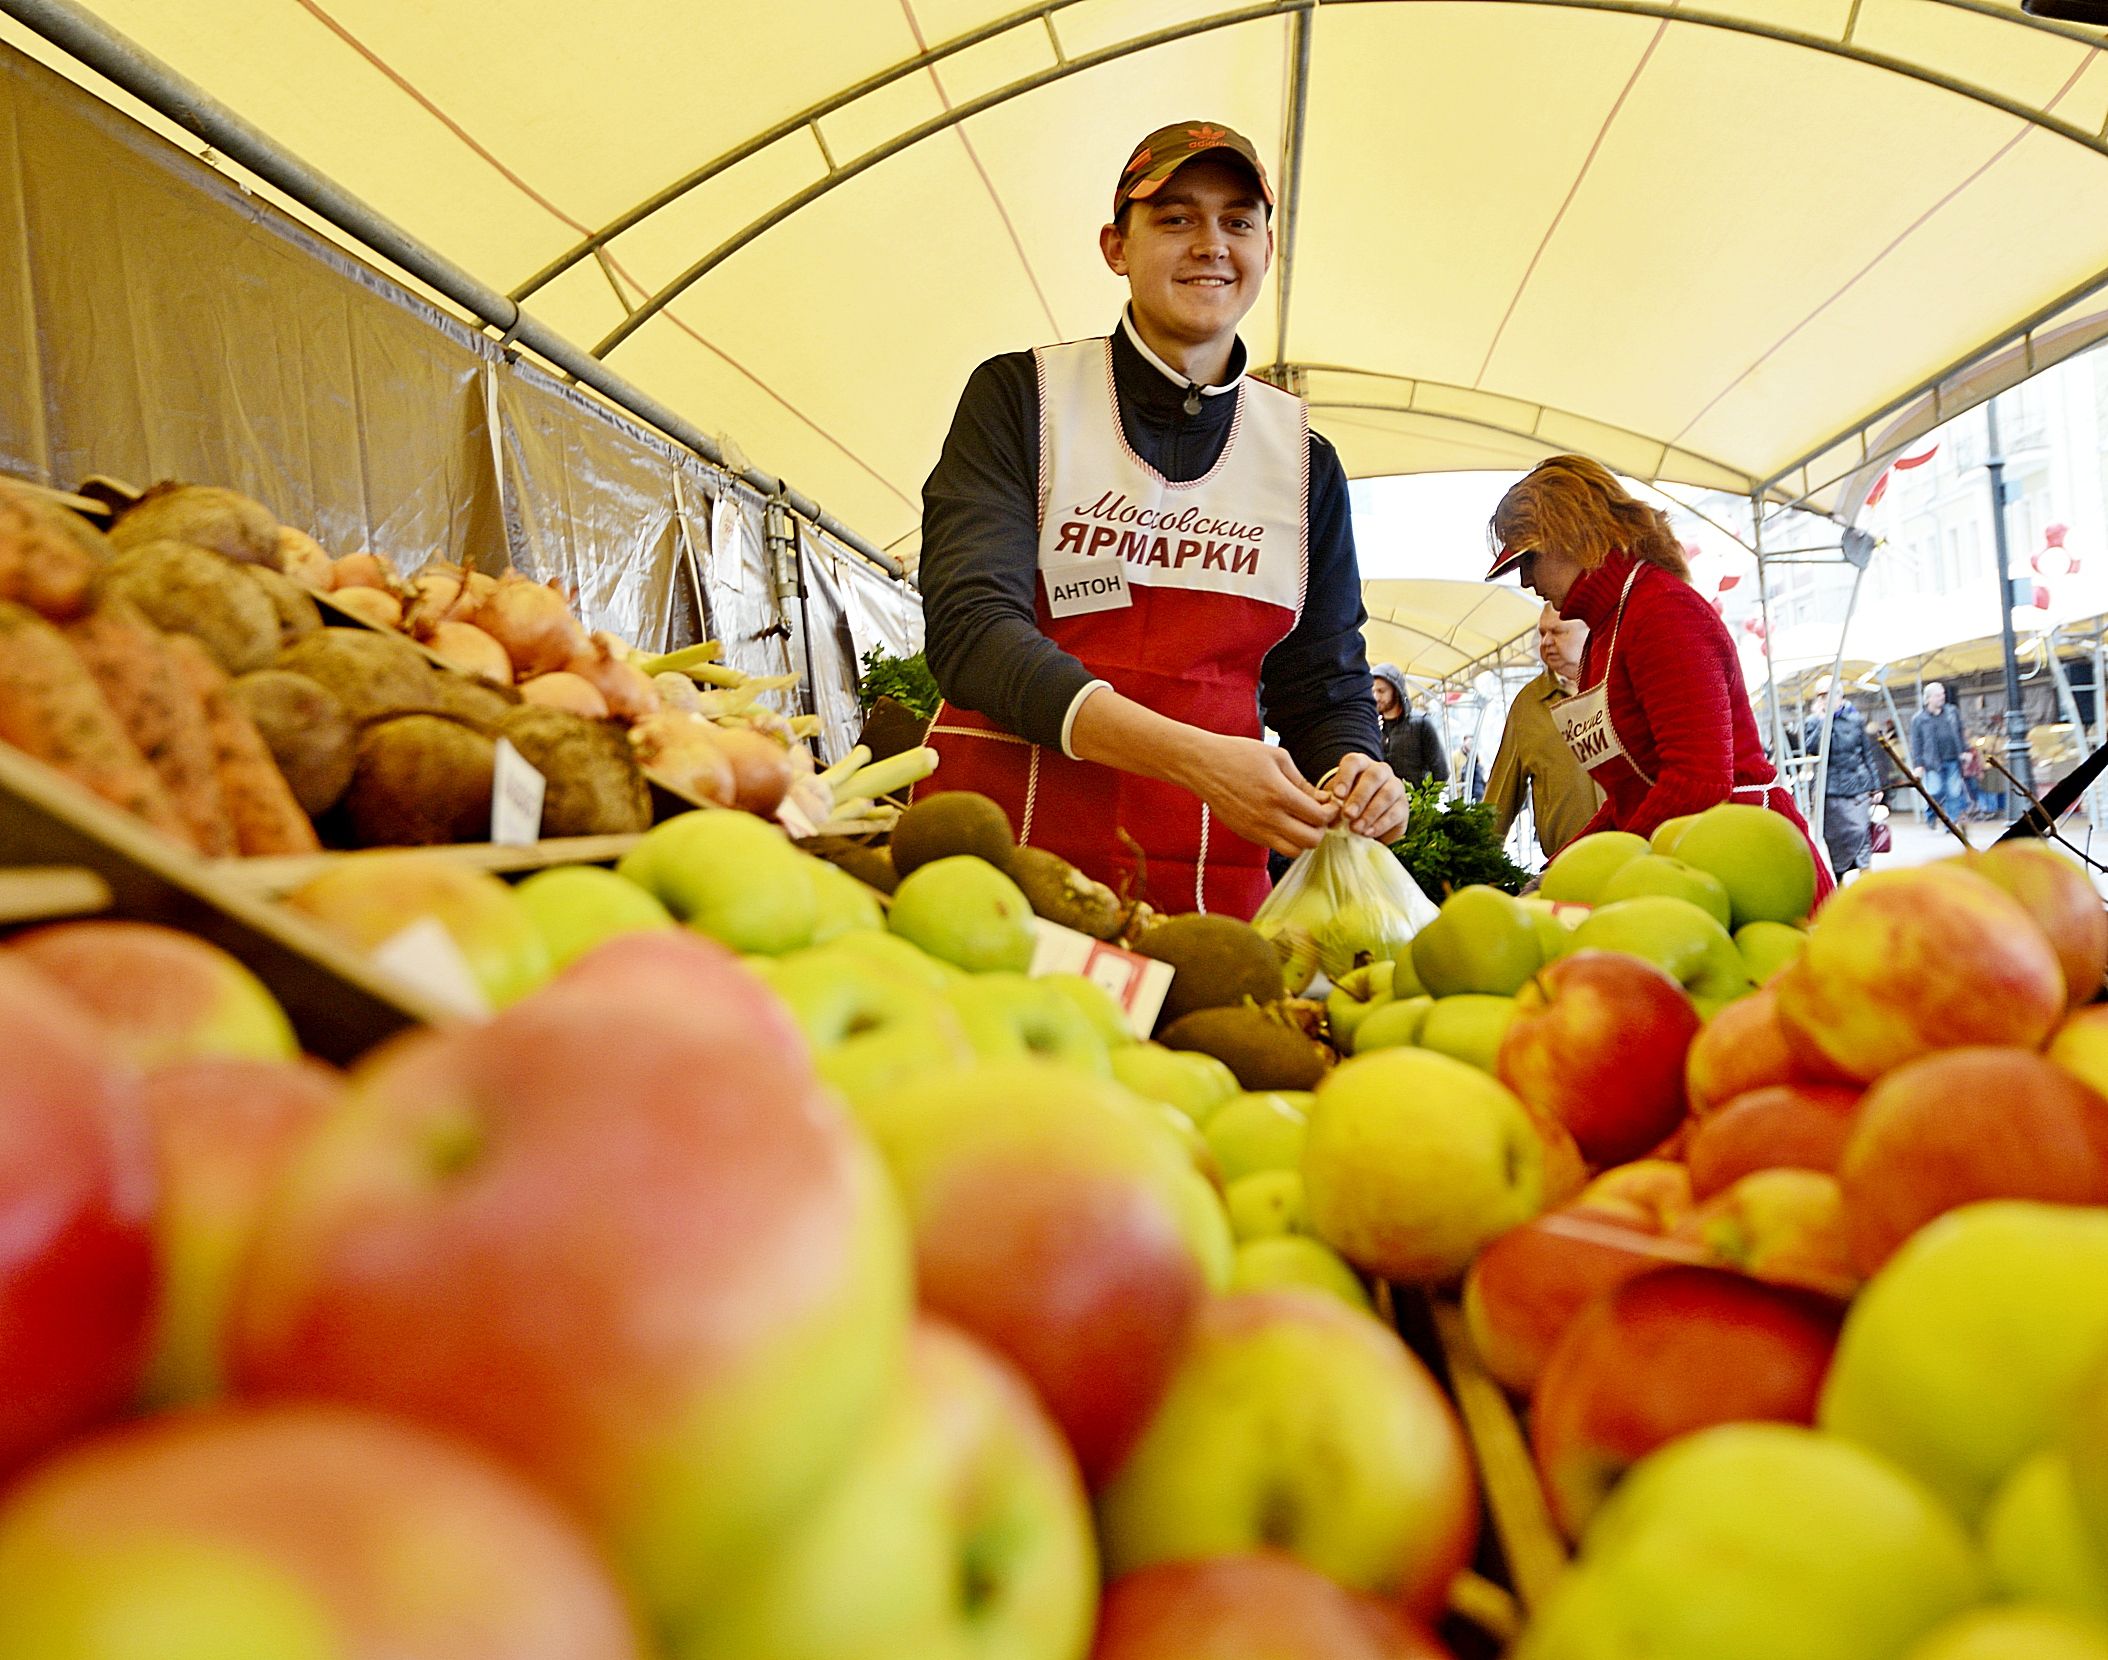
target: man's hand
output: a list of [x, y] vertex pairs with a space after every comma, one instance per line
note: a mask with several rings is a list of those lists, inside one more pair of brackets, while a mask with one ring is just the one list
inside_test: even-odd
[[1343, 757], [1328, 786], [1329, 793], [1340, 805], [1343, 822], [1353, 831], [1388, 844], [1406, 828], [1409, 806], [1402, 783], [1386, 762], [1356, 751]]
[[1214, 817], [1235, 834], [1289, 856], [1316, 846], [1339, 815], [1339, 805], [1305, 781], [1286, 751], [1255, 739], [1217, 736], [1206, 748], [1190, 785], [1207, 803]]

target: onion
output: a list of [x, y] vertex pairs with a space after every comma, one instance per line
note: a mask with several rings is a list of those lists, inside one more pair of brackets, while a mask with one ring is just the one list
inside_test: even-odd
[[694, 681], [676, 671], [663, 671], [650, 678], [659, 694], [662, 708], [701, 713], [702, 709], [701, 696]]
[[361, 586], [333, 591], [330, 598], [338, 607], [377, 628], [392, 630], [399, 628], [402, 620], [402, 605], [395, 595], [375, 587]]
[[487, 633], [467, 623], [443, 622], [431, 631], [428, 641], [430, 649], [451, 667], [461, 672], [501, 686], [512, 684], [511, 665], [503, 647]]
[[662, 783], [694, 799], [722, 807], [735, 804], [736, 776], [731, 758], [719, 742], [721, 734], [703, 719], [680, 711], [664, 710], [633, 725], [629, 732], [633, 752], [640, 764]]
[[524, 701], [592, 718], [606, 718], [609, 712], [605, 699], [593, 685], [579, 676], [564, 671], [536, 676], [521, 683], [519, 688]]
[[611, 634], [595, 633], [589, 650], [572, 659], [566, 669], [590, 681], [603, 695], [614, 718], [635, 722], [658, 711], [661, 700], [651, 678], [627, 660], [628, 647]]
[[285, 574], [309, 591], [328, 592], [334, 587], [334, 566], [330, 555], [305, 533], [289, 526], [279, 526], [278, 547], [281, 568]]
[[427, 565], [411, 579], [409, 600], [405, 608], [405, 628], [415, 637], [428, 640], [441, 624], [465, 620], [467, 608], [464, 576], [459, 568], [444, 562], [435, 561]]
[[773, 816], [794, 779], [788, 752], [779, 742], [752, 731], [738, 728], [718, 728], [717, 743], [734, 767], [734, 804], [744, 810], [765, 817]]
[[332, 588], [336, 590], [367, 588], [393, 593], [401, 592], [402, 579], [388, 556], [368, 552], [346, 555], [335, 560], [332, 571]]
[[575, 659], [591, 650], [583, 627], [570, 612], [561, 594], [552, 586], [520, 580], [501, 581], [468, 619], [500, 642], [522, 680], [567, 669]]

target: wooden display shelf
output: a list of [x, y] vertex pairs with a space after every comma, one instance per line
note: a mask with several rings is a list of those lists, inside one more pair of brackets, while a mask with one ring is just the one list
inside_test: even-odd
[[180, 928], [221, 947], [255, 971], [283, 1005], [306, 1050], [333, 1062], [348, 1063], [382, 1040], [410, 1026], [447, 1020], [447, 1012], [419, 991], [373, 965], [302, 916], [277, 905], [20, 752], [0, 744], [0, 867], [15, 880], [15, 893], [41, 898], [46, 910], [0, 917], [15, 923], [97, 907], [54, 912], [49, 905], [102, 898], [104, 913]]
[[78, 866], [33, 866], [0, 870], [0, 926], [12, 926], [98, 914], [110, 908], [114, 898], [109, 884], [94, 870]]
[[[529, 846], [476, 843], [386, 850], [418, 857], [436, 858], [499, 875], [525, 874], [557, 866], [583, 864], [613, 864], [642, 840], [638, 834], [552, 838]], [[210, 868], [220, 879], [253, 895], [274, 898], [290, 892], [356, 852], [326, 852], [212, 861]]]

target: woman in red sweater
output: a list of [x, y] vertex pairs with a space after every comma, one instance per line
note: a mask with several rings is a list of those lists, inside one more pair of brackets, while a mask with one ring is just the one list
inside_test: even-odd
[[[1564, 455], [1544, 461], [1503, 496], [1490, 524], [1497, 551], [1489, 580], [1518, 567], [1522, 585], [1589, 629], [1578, 694], [1553, 710], [1571, 745], [1607, 798], [1583, 833], [1614, 829], [1647, 835], [1667, 820], [1731, 801], [1764, 806], [1787, 818], [1808, 838], [1807, 825], [1762, 749], [1733, 640], [1711, 604], [1690, 586], [1688, 566], [1665, 515], [1632, 497], [1604, 467], [1581, 456]], [[1834, 886], [1826, 864], [1810, 838], [1819, 901]]]

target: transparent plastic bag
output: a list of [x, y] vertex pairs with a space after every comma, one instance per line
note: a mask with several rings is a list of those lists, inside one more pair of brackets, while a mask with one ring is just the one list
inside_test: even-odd
[[1338, 827], [1327, 832], [1317, 847], [1297, 856], [1253, 919], [1253, 926], [1272, 941], [1283, 960], [1284, 980], [1292, 994], [1306, 990], [1320, 968], [1333, 982], [1362, 962], [1395, 959], [1438, 912], [1385, 844]]

